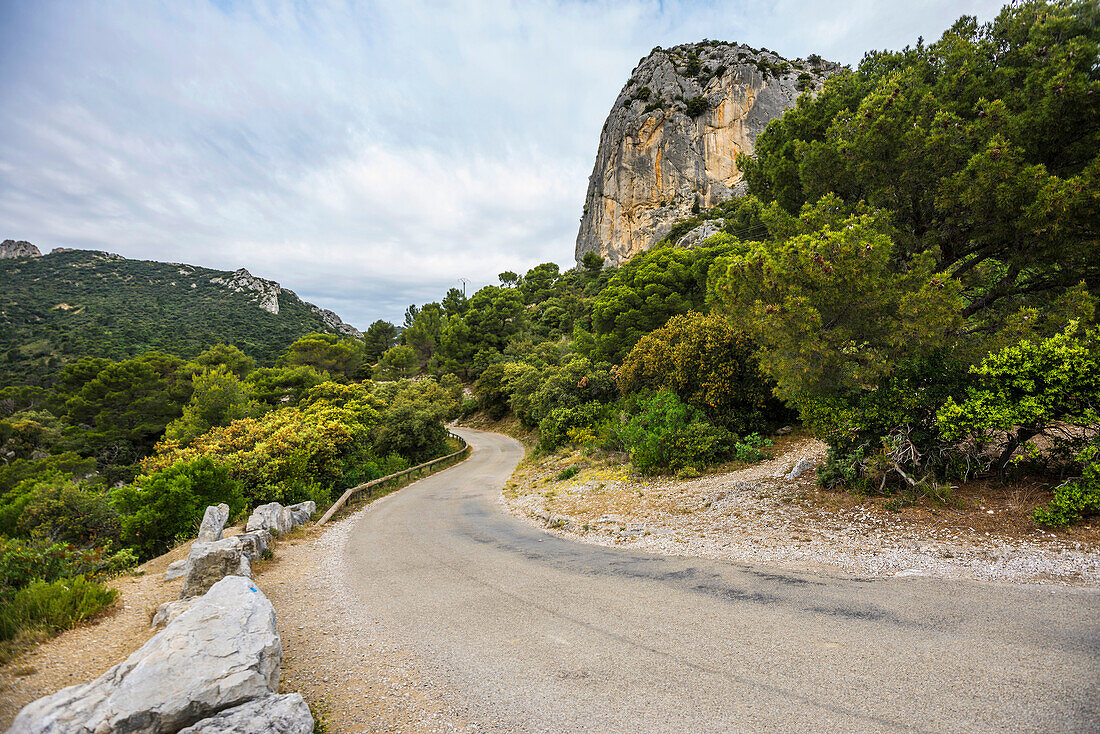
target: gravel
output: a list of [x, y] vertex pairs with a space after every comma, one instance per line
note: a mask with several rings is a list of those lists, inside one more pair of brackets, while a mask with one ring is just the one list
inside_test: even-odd
[[348, 588], [345, 546], [349, 535], [362, 513], [371, 511], [373, 504], [320, 529], [312, 528], [277, 545], [274, 559], [259, 569], [256, 579], [275, 606], [285, 655], [280, 692], [300, 692], [313, 709], [327, 719], [333, 734], [367, 732], [477, 732], [477, 726], [466, 723], [438, 693], [440, 686], [415, 658], [394, 648], [377, 622], [363, 615], [355, 592]]
[[[552, 513], [565, 520], [546, 528], [555, 534], [603, 546], [627, 547], [659, 554], [701, 557], [809, 571], [822, 570], [862, 577], [923, 576], [1017, 583], [1058, 583], [1085, 586], [1100, 586], [1100, 550], [1095, 543], [1081, 543], [1035, 529], [1026, 538], [1016, 534], [909, 520], [854, 501], [836, 508], [821, 503], [813, 470], [787, 480], [791, 468], [822, 460], [825, 445], [808, 439], [776, 459], [725, 474], [709, 475], [690, 481], [640, 479], [626, 471], [594, 470], [581, 472], [573, 481], [559, 482], [548, 492], [546, 475], [558, 467], [522, 466], [500, 501], [513, 514], [541, 527], [538, 516]], [[985, 514], [994, 515], [995, 510], [980, 509]]]

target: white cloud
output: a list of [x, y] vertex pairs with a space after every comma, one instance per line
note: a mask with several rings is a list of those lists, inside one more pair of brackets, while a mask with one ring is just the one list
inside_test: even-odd
[[522, 271], [542, 261], [570, 264], [583, 198], [603, 119], [634, 64], [653, 47], [707, 38], [741, 41], [796, 57], [814, 53], [855, 64], [867, 48], [901, 47], [922, 34], [931, 40], [964, 11], [990, 18], [995, 2], [804, 2], [511, 1], [295, 2], [291, 0], [149, 3], [144, 1], [0, 3], [0, 237], [30, 240], [41, 246], [93, 247], [142, 258], [184, 261], [219, 268], [247, 267], [362, 326], [378, 317], [399, 320], [405, 305], [437, 299], [462, 276], [482, 285], [502, 270]]

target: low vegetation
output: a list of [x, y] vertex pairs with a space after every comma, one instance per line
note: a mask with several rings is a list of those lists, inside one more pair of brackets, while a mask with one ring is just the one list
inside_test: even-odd
[[365, 359], [361, 341], [313, 333], [289, 345], [276, 367], [256, 368], [253, 360], [235, 347], [217, 344], [190, 361], [155, 351], [121, 361], [84, 357], [63, 367], [49, 386], [10, 386], [0, 390], [0, 639], [55, 632], [86, 618], [113, 601], [115, 592], [101, 585], [106, 579], [193, 537], [206, 506], [226, 502], [232, 517], [243, 517], [253, 506], [272, 501], [291, 503], [312, 498], [322, 508], [331, 503], [334, 491], [400, 470], [448, 451], [445, 421], [458, 414], [461, 386], [457, 379], [376, 383], [351, 379]]

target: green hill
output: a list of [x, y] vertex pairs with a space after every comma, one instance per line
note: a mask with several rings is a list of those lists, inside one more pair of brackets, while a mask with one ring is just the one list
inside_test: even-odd
[[359, 334], [332, 313], [305, 302], [273, 282], [255, 278], [243, 269], [233, 273], [180, 264], [126, 259], [109, 253], [83, 250], [61, 250], [39, 257], [0, 259], [0, 384], [36, 384], [47, 380], [67, 361], [88, 355], [120, 359], [159, 349], [188, 359], [218, 341], [234, 344], [262, 365], [270, 365], [289, 343], [310, 332]]

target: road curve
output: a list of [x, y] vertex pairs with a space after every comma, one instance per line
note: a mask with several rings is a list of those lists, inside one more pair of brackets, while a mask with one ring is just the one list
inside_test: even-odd
[[520, 444], [502, 435], [460, 429], [474, 449], [469, 460], [393, 494], [362, 515], [346, 547], [349, 583], [362, 601], [363, 611], [422, 659], [487, 730], [505, 732], [1083, 732], [1100, 730], [1100, 592], [1091, 589], [1004, 585], [919, 578], [865, 580], [799, 573], [691, 558], [661, 557], [560, 539], [505, 515], [498, 494], [524, 452]]

